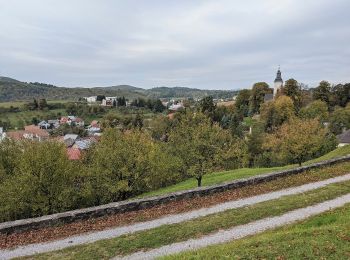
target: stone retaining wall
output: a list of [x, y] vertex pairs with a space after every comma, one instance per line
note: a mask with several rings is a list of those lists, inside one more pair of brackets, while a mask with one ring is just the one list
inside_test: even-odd
[[0, 233], [7, 233], [8, 234], [18, 232], [63, 224], [91, 218], [95, 218], [114, 214], [150, 208], [156, 205], [164, 204], [173, 201], [185, 199], [188, 199], [199, 196], [205, 196], [216, 193], [239, 188], [246, 186], [273, 180], [280, 177], [301, 173], [311, 169], [327, 166], [346, 161], [350, 161], [350, 155], [313, 164], [293, 169], [278, 171], [249, 178], [206, 187], [202, 187], [153, 197], [125, 201], [112, 203], [99, 206], [86, 208], [34, 218], [20, 220], [0, 223]]

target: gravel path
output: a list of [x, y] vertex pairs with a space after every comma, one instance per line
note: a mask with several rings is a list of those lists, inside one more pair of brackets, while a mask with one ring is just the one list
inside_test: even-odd
[[267, 218], [232, 228], [228, 230], [218, 232], [214, 234], [197, 239], [193, 239], [183, 242], [176, 243], [159, 248], [146, 252], [140, 252], [124, 257], [120, 258], [118, 257], [112, 259], [114, 260], [120, 259], [127, 260], [139, 260], [153, 259], [157, 257], [173, 254], [185, 251], [197, 249], [213, 245], [227, 242], [247, 236], [252, 235], [271, 229], [302, 220], [329, 210], [344, 206], [346, 203], [350, 203], [350, 194], [339, 197], [335, 199], [304, 208], [298, 209], [277, 217]]
[[12, 249], [0, 250], [0, 259], [10, 259], [16, 257], [24, 256], [47, 252], [62, 249], [68, 247], [82, 244], [95, 242], [104, 239], [109, 239], [123, 235], [139, 231], [146, 230], [158, 227], [162, 225], [179, 223], [185, 221], [212, 214], [222, 212], [229, 209], [238, 208], [274, 199], [277, 199], [283, 196], [301, 193], [323, 187], [330, 184], [350, 180], [350, 174], [304, 185], [283, 190], [269, 193], [239, 200], [226, 202], [210, 207], [179, 214], [171, 215], [162, 218], [121, 227], [90, 233], [74, 236], [60, 240], [44, 243], [40, 243], [17, 247], [18, 248]]

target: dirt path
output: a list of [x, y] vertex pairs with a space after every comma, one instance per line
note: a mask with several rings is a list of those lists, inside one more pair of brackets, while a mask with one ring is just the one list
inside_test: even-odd
[[50, 242], [33, 244], [18, 247], [14, 249], [0, 250], [0, 259], [9, 259], [15, 257], [25, 256], [57, 250], [72, 246], [93, 242], [104, 239], [108, 239], [135, 232], [155, 228], [162, 225], [178, 223], [204, 216], [225, 211], [225, 210], [243, 207], [254, 204], [279, 198], [283, 196], [297, 194], [320, 188], [333, 183], [337, 183], [350, 180], [350, 174], [345, 175], [317, 182], [311, 183], [296, 187], [260, 195], [239, 200], [226, 202], [210, 207], [179, 214], [170, 215], [158, 219], [134, 224], [127, 226], [119, 227], [98, 232], [88, 233]]
[[341, 207], [350, 202], [350, 194], [339, 197], [335, 199], [304, 208], [298, 209], [276, 217], [267, 218], [232, 228], [228, 230], [218, 232], [214, 234], [197, 239], [193, 239], [186, 241], [165, 246], [145, 252], [140, 252], [124, 257], [118, 258], [120, 257], [113, 258], [113, 260], [121, 259], [126, 260], [139, 260], [153, 259], [157, 257], [173, 254], [185, 251], [197, 249], [217, 244], [223, 243], [242, 238], [246, 236], [253, 235], [271, 229], [299, 221], [335, 208]]

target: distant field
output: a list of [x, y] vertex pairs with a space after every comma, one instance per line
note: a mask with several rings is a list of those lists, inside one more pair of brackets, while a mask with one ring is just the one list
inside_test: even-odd
[[[31, 111], [12, 112], [0, 113], [0, 120], [5, 121], [10, 121], [12, 129], [19, 128], [23, 128], [27, 124], [31, 124], [33, 118], [36, 117], [39, 121], [44, 120], [52, 119], [56, 119], [58, 115], [67, 115], [66, 109], [60, 109], [45, 110], [41, 111], [39, 110]], [[138, 113], [140, 113], [146, 122], [152, 119], [156, 114], [148, 109], [141, 109], [137, 110], [129, 109], [124, 109], [106, 108], [106, 112], [94, 115], [94, 114], [83, 116], [82, 117], [87, 124], [94, 120], [102, 120], [103, 116], [113, 110], [121, 118], [128, 116], [134, 116]], [[4, 107], [8, 108], [12, 106], [15, 107], [19, 107], [23, 106], [27, 102], [23, 101], [18, 101], [14, 102], [4, 102], [0, 103], [0, 107]], [[60, 103], [67, 103], [72, 101], [51, 100], [53, 101], [48, 101], [49, 104]]]
[[15, 107], [19, 107], [25, 104], [26, 103], [28, 102], [22, 101], [14, 101], [12, 102], [0, 102], [0, 107], [3, 107], [8, 108], [12, 106]]
[[[281, 167], [261, 168], [244, 168], [227, 171], [211, 173], [211, 174], [204, 175], [202, 182], [202, 186], [208, 186], [222, 183], [239, 179], [246, 178], [258, 175], [280, 170], [294, 168], [299, 166], [295, 164]], [[177, 184], [154, 191], [149, 192], [141, 195], [140, 197], [155, 196], [178, 191], [190, 189], [197, 187], [197, 182], [193, 177]], [[350, 154], [350, 144], [336, 149], [327, 154], [320, 157], [303, 163], [303, 165], [306, 165], [326, 160], [337, 157], [344, 156]]]
[[26, 111], [15, 113], [15, 112], [0, 114], [0, 119], [6, 121], [10, 121], [12, 128], [23, 128], [23, 126], [27, 124], [31, 124], [33, 118], [35, 117], [40, 120], [54, 119], [60, 114], [64, 115], [66, 113], [64, 109], [54, 109], [56, 110], [44, 111]]
[[[0, 102], [0, 107], [4, 107], [8, 108], [12, 106], [15, 107], [20, 107], [24, 105], [26, 103], [28, 103], [28, 101], [13, 101], [9, 102]], [[65, 103], [72, 102], [69, 100], [49, 100], [46, 102], [50, 104], [61, 103]]]
[[223, 102], [218, 102], [217, 105], [220, 106], [230, 106], [235, 104], [235, 101], [225, 101]]

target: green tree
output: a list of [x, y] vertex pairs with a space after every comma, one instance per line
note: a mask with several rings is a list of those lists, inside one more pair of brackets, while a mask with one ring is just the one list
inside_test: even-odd
[[237, 113], [241, 115], [243, 117], [245, 117], [249, 115], [249, 105], [251, 94], [251, 90], [245, 89], [244, 89], [240, 91], [235, 101], [235, 105], [237, 109]]
[[155, 99], [153, 110], [155, 112], [161, 113], [162, 112], [166, 109], [162, 102], [160, 101], [162, 100], [157, 99], [156, 101]]
[[302, 91], [299, 83], [294, 79], [288, 79], [282, 89], [282, 93], [287, 96], [291, 98], [293, 102], [294, 106], [294, 107], [298, 112], [300, 110], [302, 103]]
[[21, 154], [22, 149], [21, 145], [17, 142], [13, 141], [9, 139], [6, 139], [0, 142], [0, 185], [5, 179], [14, 175], [15, 173], [15, 169], [17, 165], [17, 162]]
[[313, 92], [313, 96], [314, 100], [319, 100], [323, 101], [330, 107], [331, 88], [331, 84], [329, 82], [325, 81], [321, 81], [319, 84], [319, 86], [314, 89]]
[[331, 100], [332, 106], [338, 106], [345, 107], [350, 100], [350, 83], [345, 83], [347, 84], [338, 84], [333, 87], [332, 88], [331, 93], [332, 91]]
[[15, 168], [15, 174], [1, 185], [0, 192], [1, 198], [0, 205], [1, 215], [4, 220], [33, 217], [50, 214], [78, 207], [78, 198], [80, 193], [78, 189], [77, 175], [79, 172], [79, 168], [69, 161], [66, 154], [66, 150], [63, 144], [49, 141], [45, 142], [25, 142], [22, 149]]
[[216, 105], [213, 100], [213, 97], [209, 96], [202, 98], [199, 104], [199, 107], [201, 112], [211, 116], [216, 108]]
[[263, 148], [262, 149], [265, 134], [264, 130], [264, 126], [265, 125], [260, 122], [258, 123], [254, 123], [252, 126], [251, 132], [247, 137], [247, 146], [249, 157], [249, 167], [253, 167], [258, 159], [264, 151]]
[[264, 101], [265, 94], [272, 93], [272, 91], [269, 87], [269, 85], [265, 82], [259, 82], [254, 84], [251, 92], [250, 101], [249, 103], [250, 107], [250, 113], [252, 114], [259, 113], [260, 111], [260, 106]]
[[327, 136], [328, 132], [320, 123], [317, 119], [302, 119], [294, 118], [294, 119], [284, 123], [278, 130], [271, 134], [267, 134], [264, 144], [264, 148], [272, 151], [282, 159], [292, 163], [296, 162], [301, 166], [302, 162], [315, 156], [322, 148], [323, 143]]
[[291, 98], [287, 96], [282, 95], [275, 100], [271, 102], [263, 103], [261, 107], [261, 117], [263, 121], [264, 119], [265, 125], [265, 129], [271, 132], [272, 131], [284, 123], [291, 119], [295, 117], [295, 111], [294, 104]]
[[[175, 158], [171, 161], [159, 144], [155, 143], [149, 135], [136, 130], [124, 132], [110, 128], [105, 130], [100, 142], [94, 148], [91, 152], [92, 163], [89, 177], [94, 204], [98, 205], [102, 203], [106, 203], [125, 199], [133, 195], [153, 189], [157, 188], [170, 183], [178, 178], [177, 166], [174, 166]], [[157, 183], [157, 178], [161, 178], [161, 182]]]
[[144, 124], [142, 115], [139, 113], [137, 113], [135, 117], [132, 121], [132, 123], [133, 127], [138, 129], [141, 130]]
[[46, 99], [40, 99], [38, 103], [38, 108], [39, 110], [43, 110], [48, 107], [48, 105]]
[[230, 140], [231, 136], [227, 131], [222, 130], [220, 126], [216, 123], [212, 124], [210, 119], [201, 113], [194, 114], [187, 112], [180, 121], [179, 125], [172, 130], [169, 135], [169, 145], [171, 146], [173, 154], [181, 159], [183, 164], [183, 174], [194, 177], [197, 181], [198, 186], [201, 186], [203, 176], [213, 171], [218, 165], [218, 158], [233, 157], [238, 158], [239, 151], [230, 152], [231, 142], [223, 142], [223, 140]]
[[325, 122], [328, 118], [329, 113], [328, 112], [328, 108], [327, 104], [323, 101], [319, 100], [315, 100], [306, 107], [305, 107], [300, 110], [300, 114], [302, 118], [307, 118], [311, 119], [318, 118], [322, 121], [320, 122]]
[[337, 135], [340, 134], [345, 130], [350, 128], [350, 104], [349, 104], [344, 108], [339, 108], [341, 107], [336, 108], [334, 112], [330, 115], [329, 123], [329, 127], [331, 132]]

